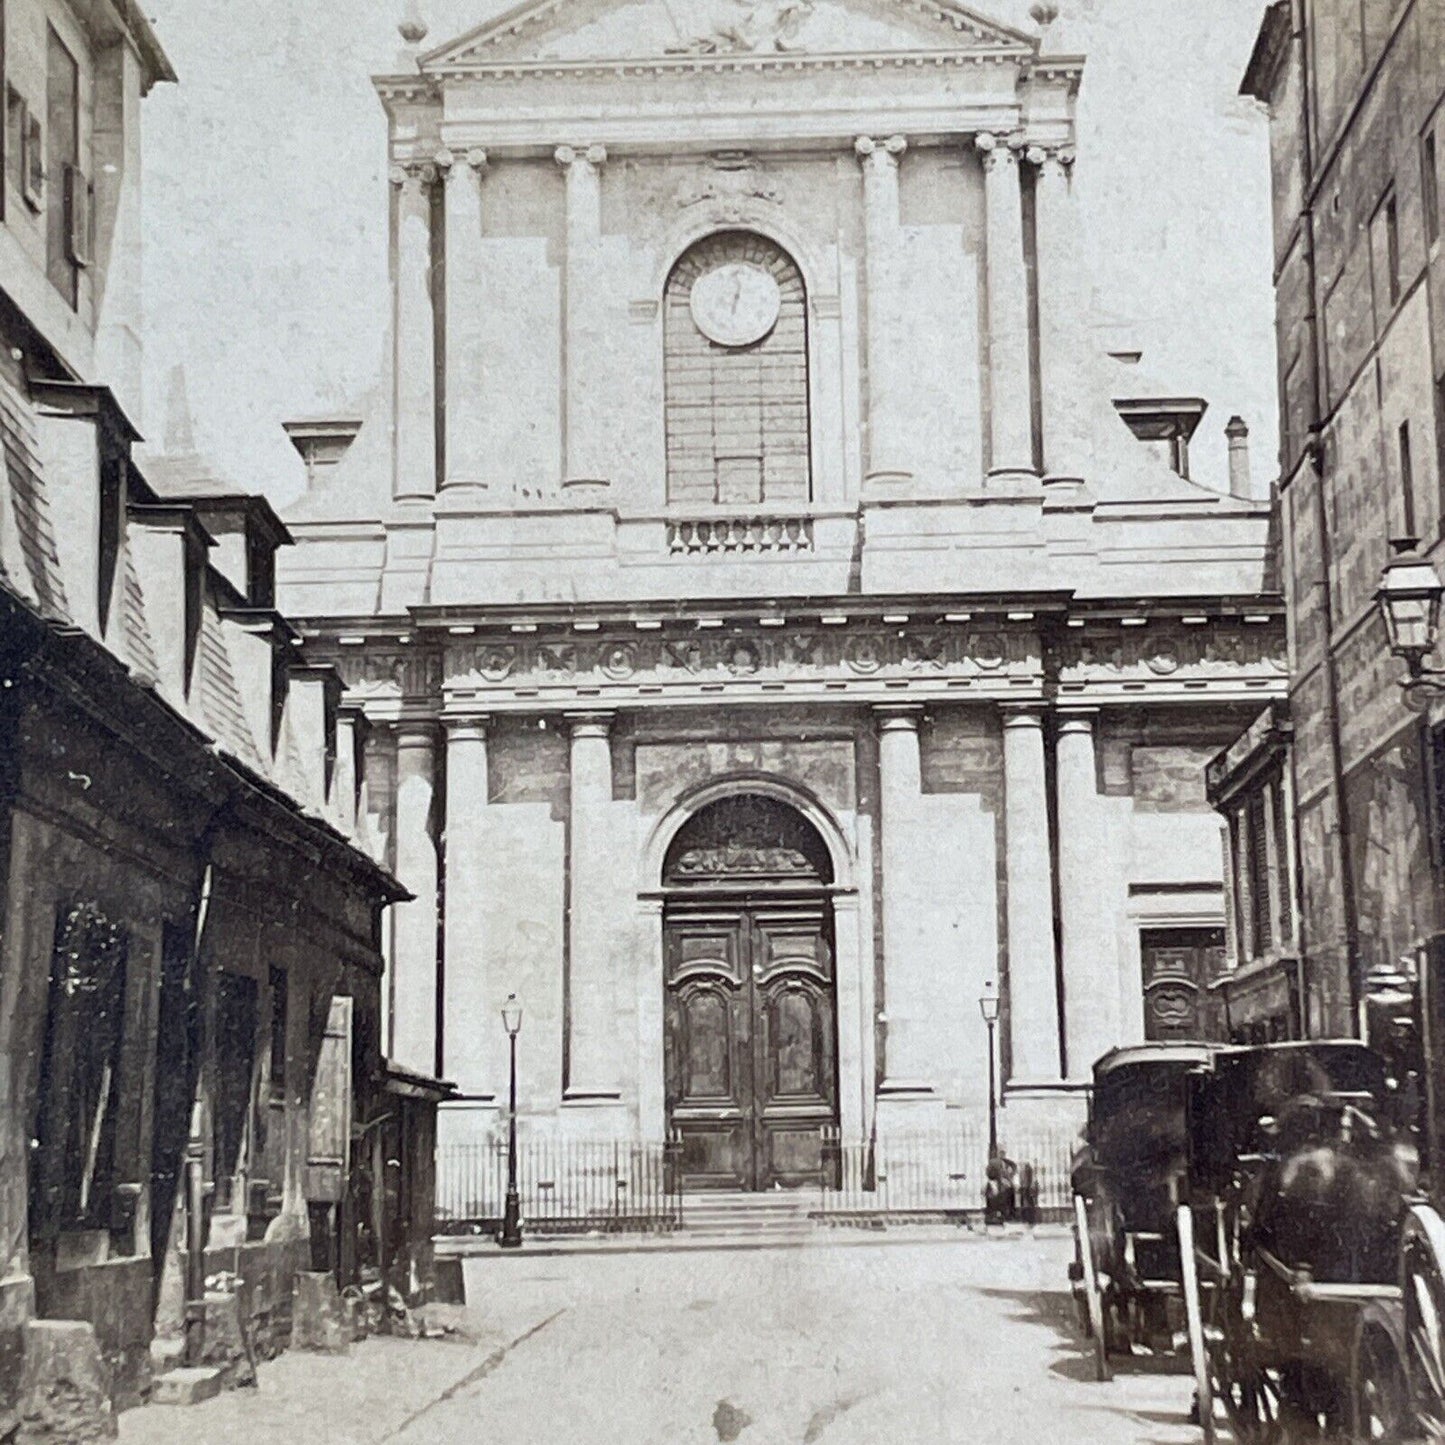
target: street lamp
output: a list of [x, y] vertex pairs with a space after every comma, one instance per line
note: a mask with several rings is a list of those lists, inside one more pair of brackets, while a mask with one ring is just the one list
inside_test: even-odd
[[1405, 661], [1409, 675], [1400, 682], [1408, 697], [1414, 694], [1445, 695], [1445, 673], [1425, 663], [1438, 638], [1442, 598], [1445, 594], [1445, 586], [1432, 564], [1417, 552], [1415, 538], [1392, 539], [1395, 554], [1384, 567], [1375, 599], [1381, 609], [1391, 653]]
[[988, 1038], [988, 1154], [990, 1161], [998, 1156], [997, 1118], [997, 1099], [995, 1065], [995, 1032], [999, 1014], [1000, 1003], [993, 980], [988, 980], [984, 986], [984, 991], [979, 1000], [980, 1013], [986, 1025]]
[[517, 1040], [522, 1020], [522, 1007], [515, 993], [510, 993], [500, 1011], [509, 1040], [510, 1057], [509, 1098], [508, 1169], [503, 1221], [498, 1243], [503, 1248], [518, 1248], [522, 1243], [517, 1172]]

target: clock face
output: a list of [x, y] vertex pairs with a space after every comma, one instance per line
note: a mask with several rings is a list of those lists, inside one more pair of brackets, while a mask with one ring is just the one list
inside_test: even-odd
[[749, 345], [765, 337], [772, 329], [778, 318], [781, 300], [779, 288], [772, 275], [757, 265], [744, 262], [730, 262], [718, 266], [700, 276], [693, 284], [690, 294], [690, 308], [695, 323], [704, 336], [719, 345], [732, 348]]

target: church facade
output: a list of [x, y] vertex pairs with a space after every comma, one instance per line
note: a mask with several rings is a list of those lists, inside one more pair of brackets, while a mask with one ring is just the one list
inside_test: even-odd
[[532, 1128], [592, 1138], [681, 1138], [688, 1184], [763, 1187], [818, 1177], [822, 1133], [936, 1129], [987, 1107], [989, 1037], [978, 1001], [997, 991], [1002, 1090], [1012, 1118], [1073, 1116], [1093, 1059], [1116, 1043], [1210, 1032], [1226, 922], [1219, 829], [1204, 796], [1203, 765], [1284, 687], [1285, 661], [1265, 502], [1187, 480], [1188, 406], [1113, 397], [1092, 352], [1072, 181], [1080, 60], [955, 4], [886, 0], [535, 0], [377, 81], [390, 126], [394, 348], [385, 406], [361, 423], [296, 424], [312, 486], [287, 520], [297, 543], [279, 577], [284, 604], [368, 716], [364, 785], [374, 847], [416, 897], [395, 911], [389, 954], [392, 1054], [457, 1084], [443, 1139], [485, 1135], [507, 1097], [506, 996], [521, 999], [520, 1108]]

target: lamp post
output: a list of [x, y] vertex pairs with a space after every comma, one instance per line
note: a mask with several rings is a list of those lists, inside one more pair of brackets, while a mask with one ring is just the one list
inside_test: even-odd
[[1385, 566], [1374, 598], [1380, 607], [1391, 653], [1405, 661], [1408, 675], [1400, 681], [1410, 702], [1445, 694], [1445, 672], [1425, 663], [1438, 638], [1442, 599], [1445, 587], [1433, 565], [1416, 551], [1416, 538], [1392, 539], [1394, 554]]
[[984, 986], [984, 991], [979, 1000], [980, 1012], [987, 1028], [988, 1044], [988, 1156], [992, 1161], [998, 1154], [997, 1119], [997, 1098], [995, 1064], [995, 1034], [1000, 1004], [993, 981], [989, 979]]
[[510, 1061], [509, 1084], [509, 1107], [507, 1181], [502, 1227], [498, 1242], [501, 1248], [519, 1248], [522, 1242], [517, 1172], [517, 1040], [522, 1020], [522, 1008], [515, 993], [510, 993], [501, 1011], [502, 1018], [509, 1040]]

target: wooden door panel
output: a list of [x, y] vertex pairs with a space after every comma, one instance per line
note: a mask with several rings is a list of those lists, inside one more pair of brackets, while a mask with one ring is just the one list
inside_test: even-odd
[[750, 1188], [754, 1175], [751, 1141], [752, 1094], [751, 1007], [745, 960], [746, 924], [741, 912], [712, 910], [668, 919], [666, 930], [666, 1099], [670, 1124], [681, 1136], [681, 1175], [686, 1188]]
[[757, 1165], [761, 1187], [816, 1182], [822, 1165], [821, 1130], [836, 1121], [836, 1033], [832, 951], [827, 934], [825, 913], [820, 904], [758, 909], [753, 918], [752, 945], [755, 1033], [754, 1061]]

